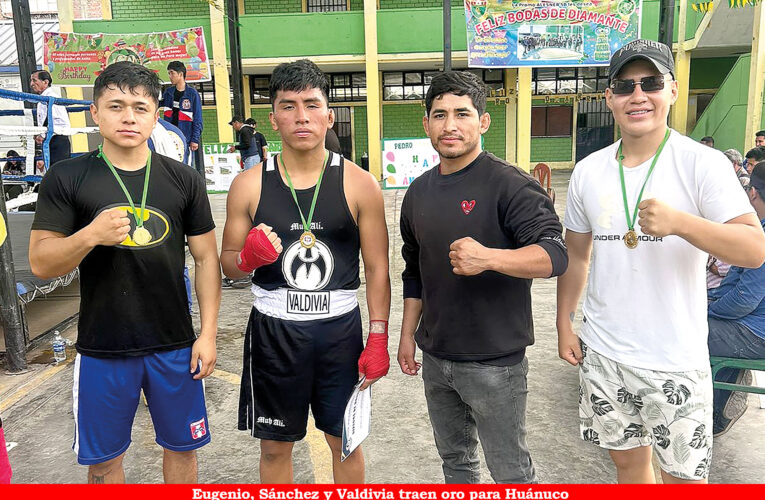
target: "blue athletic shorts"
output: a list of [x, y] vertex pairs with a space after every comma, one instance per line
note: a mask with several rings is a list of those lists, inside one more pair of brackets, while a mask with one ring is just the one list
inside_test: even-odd
[[126, 451], [131, 441], [131, 431], [142, 388], [146, 397], [155, 430], [156, 442], [162, 447], [172, 451], [191, 451], [211, 441], [204, 397], [204, 388], [202, 380], [195, 380], [189, 370], [191, 347], [181, 349], [159, 352], [143, 356], [119, 358], [96, 358], [78, 354], [75, 362], [73, 392], [73, 408], [75, 423], [74, 450], [81, 465], [89, 465], [101, 463], [117, 457]]
[[299, 321], [284, 320], [265, 315], [253, 307], [245, 336], [243, 371], [241, 382], [238, 426], [239, 430], [250, 430], [252, 436], [262, 439], [281, 441], [299, 441], [306, 433], [309, 405], [315, 421], [316, 428], [330, 435], [341, 437], [345, 407], [359, 377], [358, 362], [363, 346], [360, 311], [358, 307], [343, 315], [323, 320]]

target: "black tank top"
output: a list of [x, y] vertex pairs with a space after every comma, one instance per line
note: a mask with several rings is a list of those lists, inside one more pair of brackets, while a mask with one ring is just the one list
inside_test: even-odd
[[[264, 223], [272, 227], [281, 239], [283, 250], [276, 262], [256, 270], [251, 281], [267, 291], [282, 287], [304, 290], [319, 290], [356, 289], [360, 286], [359, 271], [360, 236], [358, 228], [348, 207], [343, 188], [344, 159], [340, 155], [330, 152], [329, 160], [322, 181], [310, 228], [318, 240], [312, 248], [303, 248], [297, 240], [304, 231], [299, 212], [289, 188], [284, 182], [278, 171], [276, 155], [263, 164], [262, 185], [259, 205], [253, 221], [254, 225]], [[304, 216], [308, 217], [315, 187], [295, 190]]]

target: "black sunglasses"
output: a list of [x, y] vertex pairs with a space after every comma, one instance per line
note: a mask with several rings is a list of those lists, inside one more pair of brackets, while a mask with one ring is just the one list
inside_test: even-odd
[[624, 95], [633, 93], [636, 85], [640, 85], [643, 92], [654, 92], [664, 89], [665, 85], [665, 75], [655, 75], [657, 76], [643, 77], [637, 82], [632, 79], [622, 80], [613, 80], [610, 85], [612, 92], [617, 95]]

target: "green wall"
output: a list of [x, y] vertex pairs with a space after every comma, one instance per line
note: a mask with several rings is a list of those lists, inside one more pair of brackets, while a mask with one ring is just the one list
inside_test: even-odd
[[715, 89], [720, 87], [726, 77], [739, 58], [735, 56], [733, 57], [705, 58], [694, 58], [691, 60], [690, 79], [690, 89]]
[[572, 161], [572, 136], [567, 137], [535, 137], [531, 139], [531, 162], [551, 162]]
[[[164, 0], [160, 3], [154, 0], [140, 0], [120, 1], [116, 0], [112, 2], [112, 15], [114, 20], [138, 20], [142, 21], [148, 18], [161, 18], [166, 17], [171, 14], [176, 14], [181, 17], [198, 16], [209, 16], [209, 5], [201, 0]], [[147, 31], [138, 30], [138, 33]]]
[[[716, 149], [723, 150], [734, 148], [743, 153], [747, 102], [750, 56], [742, 54], [723, 82], [718, 91], [697, 122], [696, 126], [690, 136], [697, 140], [705, 136], [714, 136]], [[762, 121], [760, 128], [765, 128]]]
[[364, 152], [368, 152], [368, 139], [367, 116], [367, 110], [366, 106], [357, 106], [353, 108], [354, 110], [354, 137], [356, 157], [353, 159], [356, 164], [361, 165], [361, 158]]
[[[378, 38], [378, 52], [382, 54], [420, 52], [441, 52], [443, 48], [443, 23], [442, 8], [409, 8], [405, 9], [395, 9], [381, 10], [377, 12]], [[464, 14], [464, 8], [452, 9], [451, 27], [452, 51], [465, 51], [467, 42], [466, 25]]]
[[382, 110], [382, 138], [424, 138], [426, 135], [422, 123], [422, 119], [425, 113], [425, 107], [418, 102], [410, 104], [391, 104], [383, 105]]
[[496, 104], [489, 102], [487, 105], [487, 111], [491, 117], [491, 124], [489, 130], [483, 135], [483, 149], [492, 153], [497, 157], [505, 159], [505, 151], [506, 139], [505, 135], [506, 125], [506, 106], [503, 104]]
[[302, 4], [301, 0], [244, 0], [245, 8], [244, 13], [239, 14], [261, 14], [284, 13], [300, 13], [302, 10]]
[[352, 54], [357, 55], [364, 55], [364, 26], [363, 11], [306, 14], [278, 14], [244, 15], [240, 17], [242, 58], [269, 57], [278, 57]]
[[217, 111], [214, 109], [203, 109], [202, 113], [203, 119], [203, 129], [201, 139], [203, 143], [216, 143], [219, 141], [217, 117]]
[[442, 0], [379, 0], [380, 9], [400, 9], [405, 8], [428, 7], [432, 7], [443, 8], [443, 4]]
[[[136, 33], [146, 33], [175, 30], [185, 28], [200, 26], [204, 28], [206, 41], [209, 49], [211, 41], [210, 36], [210, 24], [209, 15], [177, 18], [135, 15], [128, 19], [106, 21], [100, 20], [91, 21], [87, 20], [79, 21], [74, 21], [74, 31], [88, 34], [97, 33], [127, 34]], [[162, 11], [163, 15], [167, 16], [167, 12]]]

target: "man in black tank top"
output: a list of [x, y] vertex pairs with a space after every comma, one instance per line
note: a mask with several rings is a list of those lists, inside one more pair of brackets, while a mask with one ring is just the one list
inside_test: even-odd
[[[328, 105], [328, 85], [325, 75], [310, 60], [278, 65], [270, 79], [271, 125], [282, 136], [282, 153], [240, 174], [233, 182], [229, 194], [221, 257], [224, 273], [233, 280], [252, 274], [254, 302], [245, 338], [238, 426], [261, 440], [260, 479], [264, 484], [292, 482], [292, 444], [305, 436], [309, 405], [318, 429], [324, 432], [333, 455], [333, 471], [336, 482], [364, 482], [364, 461], [360, 446], [341, 463], [343, 411], [356, 382], [364, 375], [363, 390], [388, 372], [387, 326], [390, 304], [390, 283], [388, 271], [388, 240], [381, 189], [375, 179], [356, 165], [324, 149], [325, 136], [335, 119]], [[360, 314], [356, 294], [359, 284], [359, 250], [364, 260], [370, 332], [364, 349]]]

